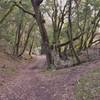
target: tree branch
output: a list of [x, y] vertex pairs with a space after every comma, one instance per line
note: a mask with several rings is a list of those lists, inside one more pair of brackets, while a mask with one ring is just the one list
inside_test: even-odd
[[0, 21], [0, 25], [12, 11], [15, 6], [14, 4], [13, 4], [4, 16]]
[[15, 5], [17, 7], [23, 11], [24, 12], [34, 17], [35, 19], [35, 14], [32, 13], [26, 10], [21, 6], [15, 2], [13, 0], [13, 2]]

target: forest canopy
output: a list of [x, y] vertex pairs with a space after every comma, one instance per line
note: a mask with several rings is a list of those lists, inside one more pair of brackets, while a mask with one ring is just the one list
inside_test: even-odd
[[[9, 45], [5, 46], [5, 42], [4, 42], [3, 49], [9, 49], [7, 52], [9, 51], [9, 53], [17, 57], [21, 57], [24, 53], [28, 52], [29, 55], [35, 54], [45, 54], [47, 58], [47, 60], [49, 67], [53, 64], [53, 65], [57, 66], [56, 65], [55, 61], [58, 60], [55, 58], [59, 56], [59, 59], [64, 60], [64, 61], [69, 59], [70, 58], [75, 60], [75, 63], [80, 63], [81, 61], [79, 55], [81, 51], [86, 50], [92, 46], [92, 45], [100, 42], [100, 36], [98, 36], [100, 27], [100, 1], [98, 0], [37, 0], [37, 5], [36, 5], [32, 2], [35, 2], [36, 0], [0, 0], [0, 41], [5, 41]], [[0, 46], [2, 46], [2, 43], [0, 43]]]

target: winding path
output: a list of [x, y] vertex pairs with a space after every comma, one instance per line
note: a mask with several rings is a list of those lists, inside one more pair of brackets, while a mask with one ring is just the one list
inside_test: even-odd
[[93, 62], [93, 64], [89, 64], [89, 63], [81, 65], [76, 68], [71, 68], [69, 72], [67, 72], [67, 71], [62, 74], [54, 75], [50, 77], [49, 76], [44, 74], [45, 73], [41, 72], [42, 71], [35, 68], [39, 67], [37, 68], [41, 68], [45, 66], [46, 66], [45, 59], [45, 57], [43, 56], [38, 56], [34, 61], [34, 63], [31, 62], [31, 63], [24, 66], [23, 65], [23, 69], [17, 77], [12, 81], [5, 85], [2, 89], [2, 92], [0, 89], [0, 100], [75, 100], [74, 93], [74, 86], [77, 81], [80, 77], [82, 75], [88, 72], [88, 71], [97, 67], [100, 67], [100, 62], [98, 60]]

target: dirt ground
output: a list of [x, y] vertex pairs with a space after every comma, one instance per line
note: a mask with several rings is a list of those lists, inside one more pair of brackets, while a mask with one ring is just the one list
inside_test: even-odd
[[[99, 58], [91, 62], [88, 62], [81, 65], [69, 68], [62, 69], [58, 70], [47, 71], [45, 67], [46, 67], [46, 60], [45, 56], [33, 56], [33, 60], [32, 58], [30, 61], [22, 63], [19, 61], [13, 60], [10, 58], [9, 57], [5, 58], [5, 54], [1, 55], [0, 56], [0, 69], [6, 69], [7, 66], [11, 66], [11, 69], [14, 65], [15, 69], [12, 69], [6, 73], [4, 75], [0, 73], [0, 80], [2, 80], [0, 87], [0, 100], [75, 100], [75, 98], [74, 91], [76, 82], [80, 79], [81, 76], [85, 74], [89, 71], [94, 69], [100, 67], [100, 60]], [[98, 100], [100, 100], [100, 98], [95, 99]], [[10, 76], [9, 73], [10, 73], [12, 74]], [[43, 69], [43, 70], [41, 69], [42, 67]], [[11, 73], [11, 72], [13, 72], [15, 73]], [[8, 81], [5, 81], [6, 80]]]

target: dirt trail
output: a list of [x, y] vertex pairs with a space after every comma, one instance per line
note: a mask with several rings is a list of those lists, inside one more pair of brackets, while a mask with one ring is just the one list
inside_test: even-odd
[[34, 63], [31, 62], [31, 63], [24, 66], [23, 66], [21, 71], [17, 77], [11, 82], [10, 82], [3, 87], [2, 88], [0, 91], [0, 100], [75, 100], [74, 93], [74, 86], [76, 82], [80, 77], [80, 76], [84, 74], [90, 70], [96, 68], [96, 67], [100, 67], [100, 63], [99, 60], [92, 62], [92, 64], [87, 63], [77, 67], [78, 68], [71, 68], [69, 72], [65, 72], [62, 74], [55, 75], [50, 77], [50, 76], [44, 74], [44, 73], [37, 69], [36, 70], [37, 66], [40, 70], [40, 68], [46, 66], [45, 56], [38, 56], [34, 61]]

